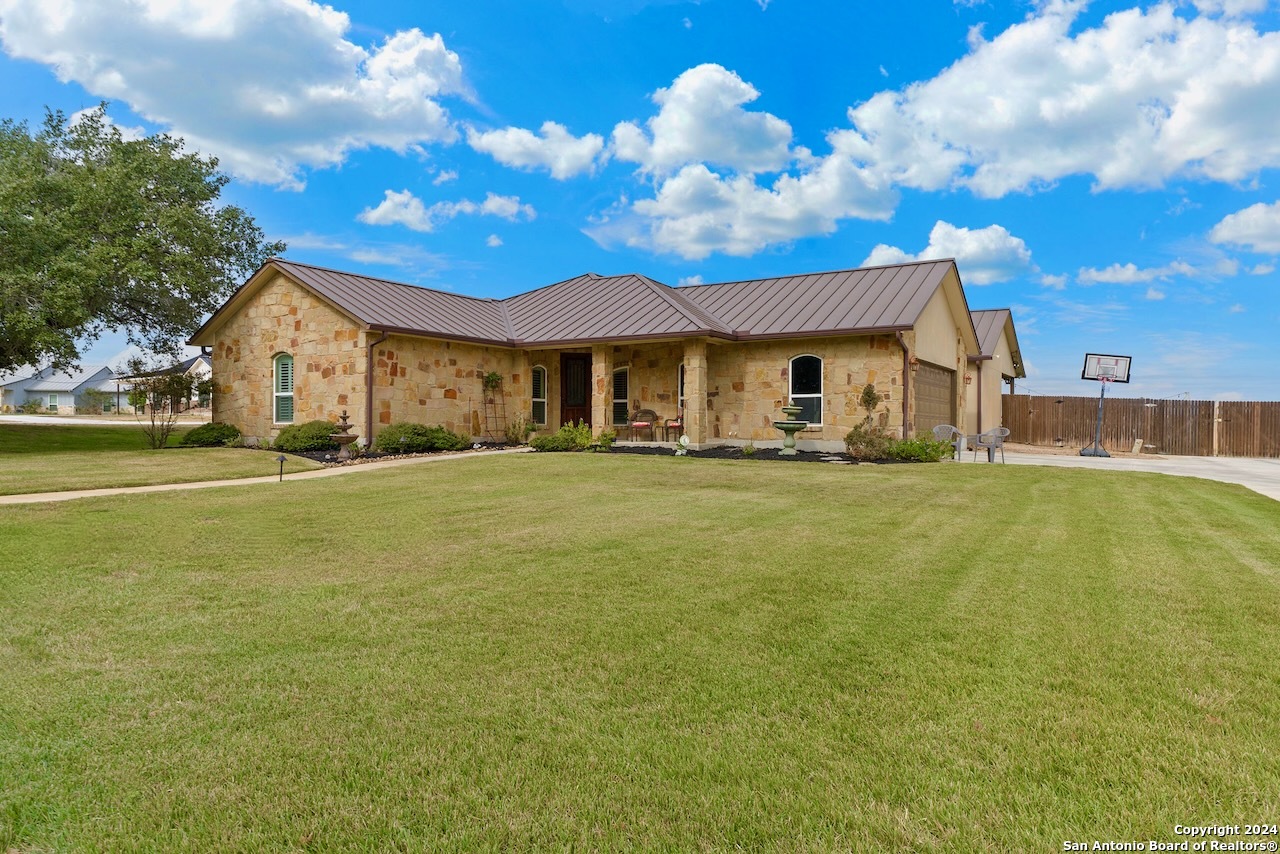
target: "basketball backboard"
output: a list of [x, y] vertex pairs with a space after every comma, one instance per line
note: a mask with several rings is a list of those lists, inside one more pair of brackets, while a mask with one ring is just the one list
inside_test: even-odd
[[1101, 354], [1086, 354], [1085, 361], [1081, 379], [1107, 382], [1128, 383], [1131, 357]]

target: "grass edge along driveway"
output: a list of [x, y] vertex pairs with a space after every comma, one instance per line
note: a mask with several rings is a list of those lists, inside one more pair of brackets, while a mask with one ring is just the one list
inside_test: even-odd
[[6, 560], [0, 601], [0, 733], [0, 846], [41, 849], [332, 849], [750, 848], [957, 851], [1061, 850], [1064, 840], [1172, 840], [1175, 824], [1242, 824], [1280, 811], [1280, 696], [1273, 656], [1280, 643], [1280, 508], [1241, 488], [1187, 479], [1008, 466], [806, 466], [593, 455], [515, 455], [285, 484], [0, 509]]

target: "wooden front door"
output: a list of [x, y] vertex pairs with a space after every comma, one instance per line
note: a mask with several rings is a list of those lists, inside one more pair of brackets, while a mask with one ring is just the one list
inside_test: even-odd
[[581, 420], [590, 425], [592, 421], [591, 392], [591, 378], [592, 362], [590, 354], [564, 353], [561, 357], [561, 424], [576, 423]]

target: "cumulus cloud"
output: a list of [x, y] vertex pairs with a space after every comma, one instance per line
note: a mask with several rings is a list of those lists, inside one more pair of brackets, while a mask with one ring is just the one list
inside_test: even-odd
[[458, 55], [446, 48], [442, 38], [414, 29], [397, 32], [376, 47], [365, 48], [347, 39], [349, 16], [309, 0], [227, 0], [214, 4], [192, 0], [0, 0], [0, 41], [10, 56], [50, 65], [62, 82], [74, 81], [95, 95], [126, 103], [134, 112], [184, 138], [191, 147], [220, 158], [223, 167], [245, 179], [298, 189], [304, 185], [304, 169], [340, 165], [352, 150], [375, 146], [402, 152], [427, 144], [452, 141], [458, 136], [440, 99], [446, 96], [469, 97]]
[[743, 105], [756, 100], [760, 93], [736, 74], [716, 64], [704, 64], [684, 71], [668, 88], [656, 90], [651, 99], [660, 107], [658, 114], [647, 121], [644, 129], [634, 122], [619, 123], [613, 131], [612, 152], [617, 159], [640, 164], [642, 171], [658, 175], [670, 174], [687, 165], [700, 163], [723, 167], [737, 172], [752, 173], [778, 171], [791, 161], [790, 145], [792, 134], [789, 123], [768, 113], [743, 110]]
[[1077, 276], [1078, 281], [1085, 284], [1107, 283], [1116, 284], [1136, 284], [1169, 279], [1175, 276], [1192, 276], [1197, 271], [1192, 265], [1179, 261], [1161, 267], [1139, 268], [1132, 262], [1124, 264], [1115, 263], [1104, 269], [1088, 268], [1081, 268]]
[[486, 132], [469, 129], [467, 133], [468, 144], [476, 150], [488, 154], [504, 165], [526, 170], [541, 168], [548, 170], [553, 178], [563, 180], [584, 173], [594, 172], [604, 147], [604, 137], [589, 133], [582, 137], [573, 137], [564, 126], [548, 120], [541, 127], [539, 136], [523, 128], [512, 127]]
[[1242, 247], [1257, 253], [1280, 253], [1280, 201], [1272, 204], [1259, 203], [1227, 216], [1212, 228], [1208, 236], [1212, 242]]
[[[897, 247], [881, 244], [877, 245], [863, 263], [863, 267], [942, 258], [955, 258], [966, 284], [985, 285], [1009, 280], [1017, 276], [1038, 271], [1025, 242], [1000, 225], [993, 225], [979, 229], [960, 228], [939, 219], [931, 230], [928, 246], [919, 253], [911, 254]], [[1053, 287], [1053, 277], [1046, 277], [1048, 286]]]
[[455, 170], [444, 170], [440, 172], [433, 178], [432, 183], [437, 186], [456, 180], [458, 177], [458, 172]]
[[[848, 112], [853, 129], [843, 131], [845, 150], [901, 185], [928, 190], [962, 186], [985, 198], [1038, 189], [1069, 175], [1093, 175], [1097, 189], [1158, 186], [1173, 177], [1188, 176], [1235, 182], [1280, 163], [1280, 136], [1274, 131], [1274, 104], [1280, 102], [1280, 32], [1259, 32], [1249, 21], [1231, 16], [1184, 18], [1171, 3], [1113, 13], [1097, 27], [1071, 32], [1084, 2], [1044, 3], [1042, 10], [988, 41], [975, 29], [969, 53], [934, 78], [897, 91], [880, 92]], [[1235, 13], [1256, 4], [1230, 1], [1200, 4]]]
[[486, 240], [486, 246], [494, 249], [503, 245], [502, 239], [496, 234], [490, 234]]
[[536, 212], [532, 205], [521, 203], [518, 197], [504, 196], [488, 193], [484, 202], [478, 203], [464, 199], [456, 202], [440, 201], [428, 207], [408, 190], [398, 191], [387, 190], [381, 203], [375, 207], [365, 209], [357, 216], [357, 220], [366, 224], [384, 226], [401, 225], [418, 232], [432, 232], [438, 226], [461, 215], [484, 215], [495, 216], [511, 221], [516, 221], [522, 217], [527, 220], [536, 218]]

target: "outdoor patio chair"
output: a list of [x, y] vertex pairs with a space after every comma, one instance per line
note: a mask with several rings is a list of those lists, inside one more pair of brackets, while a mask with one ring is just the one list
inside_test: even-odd
[[648, 431], [650, 441], [656, 441], [656, 429], [659, 424], [659, 419], [655, 411], [648, 409], [640, 409], [635, 412], [629, 420], [630, 438], [635, 441], [641, 431]]
[[1003, 450], [1004, 441], [1010, 434], [1010, 429], [1005, 427], [997, 427], [978, 435], [974, 450], [974, 460], [976, 461], [978, 449], [986, 448], [989, 462], [993, 462], [996, 449], [1000, 449], [1001, 463], [1005, 462]]
[[675, 418], [667, 419], [663, 422], [664, 436], [664, 441], [672, 441], [673, 432], [676, 439], [684, 433], [683, 414], [681, 411]]
[[944, 423], [933, 428], [933, 434], [935, 441], [951, 443], [954, 447], [954, 459], [959, 461], [966, 448], [967, 437], [957, 427]]

